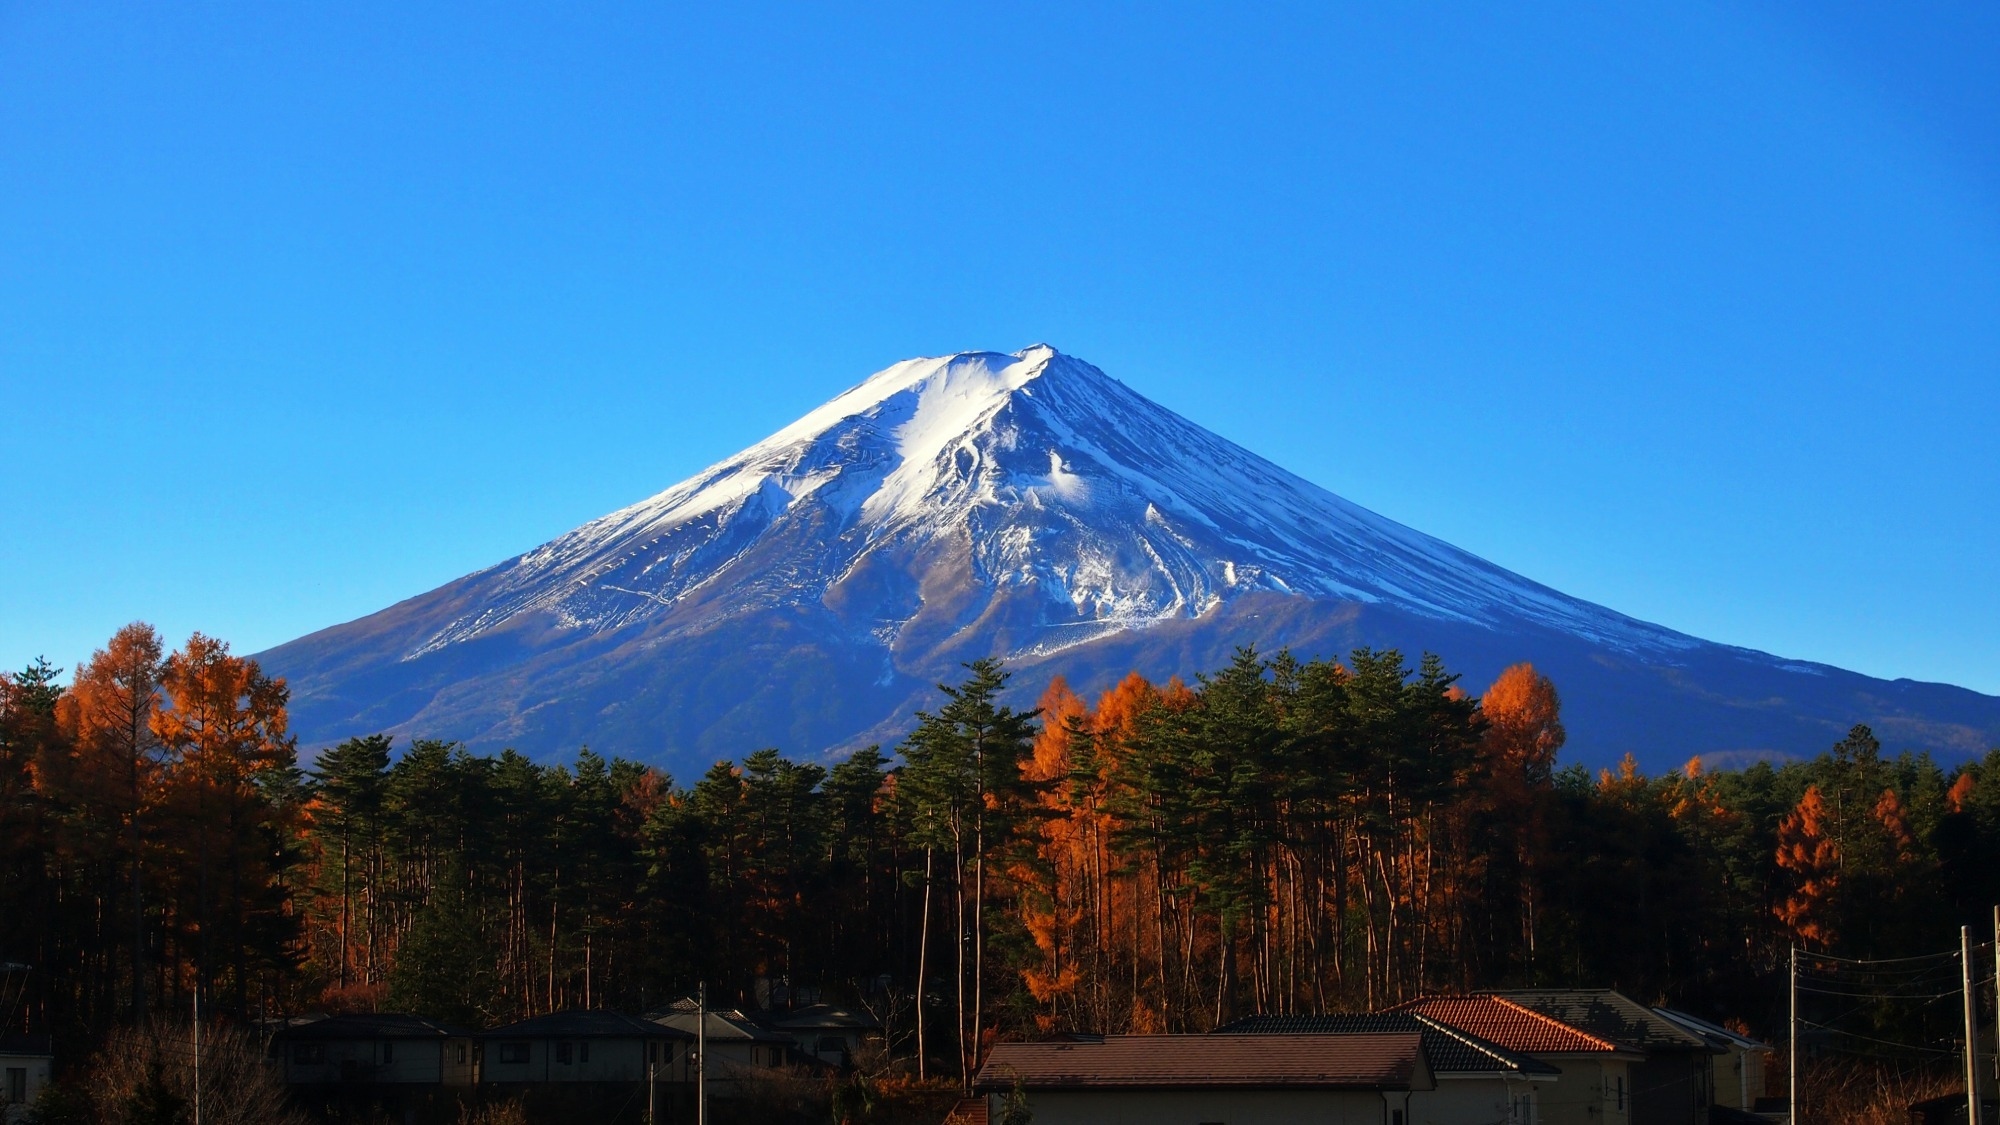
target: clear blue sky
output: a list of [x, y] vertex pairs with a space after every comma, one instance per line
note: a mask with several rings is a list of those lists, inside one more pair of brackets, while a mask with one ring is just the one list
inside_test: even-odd
[[2000, 689], [2000, 6], [1673, 3], [1645, 5], [1085, 5], [511, 6], [500, 4], [0, 4], [0, 667], [75, 662], [128, 619], [220, 635], [248, 653], [428, 589], [674, 483], [900, 357], [1051, 341], [1190, 417], [1363, 504], [1570, 592], [1697, 635], [1870, 671]]

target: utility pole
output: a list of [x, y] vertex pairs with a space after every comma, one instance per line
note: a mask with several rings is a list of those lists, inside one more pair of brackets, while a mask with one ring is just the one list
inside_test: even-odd
[[1801, 1119], [1799, 1114], [1798, 1053], [1799, 1022], [1798, 1017], [1798, 955], [1797, 944], [1793, 942], [1790, 951], [1789, 993], [1788, 1076], [1788, 1125], [1798, 1125]]
[[193, 1038], [194, 1090], [193, 1105], [194, 1125], [201, 1125], [201, 1116], [202, 1063], [200, 1034], [201, 1022], [200, 995], [201, 983], [197, 975], [193, 993]]
[[1977, 1085], [1976, 1041], [1977, 1029], [1970, 954], [1969, 927], [1961, 926], [1961, 967], [1965, 1036], [1964, 1065], [1968, 1118], [1968, 1125], [1979, 1125], [1980, 1121]]
[[704, 981], [698, 984], [697, 1031], [697, 1063], [696, 1076], [697, 1098], [697, 1125], [707, 1125], [706, 1105], [706, 986]]

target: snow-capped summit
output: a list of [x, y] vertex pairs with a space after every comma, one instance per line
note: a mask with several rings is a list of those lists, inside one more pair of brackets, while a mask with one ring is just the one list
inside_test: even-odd
[[[489, 597], [406, 654], [415, 657], [501, 627], [522, 612], [550, 612], [568, 629], [615, 630], [659, 615], [717, 584], [742, 587], [736, 605], [710, 603], [715, 613], [824, 601], [878, 555], [937, 559], [946, 585], [972, 584], [994, 598], [1030, 594], [1043, 635], [1016, 633], [1021, 652], [1048, 653], [1115, 630], [1203, 615], [1234, 594], [1261, 591], [1393, 605], [1427, 616], [1492, 625], [1519, 618], [1579, 631], [1618, 647], [1678, 648], [1693, 642], [1552, 591], [1356, 506], [1173, 414], [1082, 361], [1038, 344], [1011, 355], [977, 352], [905, 361], [879, 372], [760, 443], [651, 498], [597, 520], [494, 569]], [[885, 604], [866, 628], [892, 640], [923, 610], [922, 599]], [[777, 575], [750, 570], [773, 538], [793, 543]], [[801, 523], [814, 529], [810, 545], [789, 534]]]
[[[1087, 688], [1134, 667], [1159, 676], [1210, 669], [1240, 642], [1334, 656], [1355, 642], [1438, 651], [1478, 679], [1517, 659], [1535, 659], [1568, 690], [1572, 734], [1606, 751], [1658, 744], [1663, 752], [1809, 749], [1866, 711], [1879, 722], [1923, 723], [1928, 746], [1972, 745], [2000, 727], [2000, 700], [1921, 684], [1908, 689], [1701, 641], [1556, 592], [1349, 502], [1155, 404], [1090, 364], [1041, 343], [1013, 354], [980, 352], [907, 360], [878, 372], [755, 445], [662, 492], [435, 592], [273, 650], [265, 664], [293, 678], [295, 725], [311, 742], [382, 729], [545, 751], [580, 742], [636, 755], [736, 755], [772, 742], [800, 752], [893, 737], [928, 687], [970, 657], [997, 653], [1037, 679], [1060, 671]], [[1977, 723], [1907, 716], [1892, 696], [1914, 690], [1976, 699]], [[1870, 685], [1867, 706], [1847, 702], [1858, 683]]]

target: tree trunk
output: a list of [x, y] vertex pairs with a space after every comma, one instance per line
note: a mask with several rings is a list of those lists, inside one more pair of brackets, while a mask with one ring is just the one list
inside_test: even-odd
[[921, 908], [919, 957], [915, 1015], [919, 1078], [927, 1078], [927, 1060], [925, 1022], [925, 1001], [929, 951], [931, 942], [930, 929], [932, 914], [932, 899], [935, 849], [926, 846], [925, 852], [924, 885]]

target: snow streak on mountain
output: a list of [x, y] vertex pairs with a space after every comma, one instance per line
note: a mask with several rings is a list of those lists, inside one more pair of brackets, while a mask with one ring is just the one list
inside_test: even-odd
[[[1843, 727], [1841, 717], [1793, 696], [1849, 698], [1864, 683], [1870, 700], [1833, 704], [1942, 748], [1973, 749], [2000, 728], [2000, 701], [1934, 685], [1891, 684], [1700, 641], [1561, 594], [1352, 504], [1156, 405], [1087, 363], [1039, 345], [1011, 355], [978, 352], [902, 362], [875, 375], [751, 448], [654, 496], [431, 594], [273, 650], [265, 664], [292, 677], [301, 729], [318, 741], [381, 729], [549, 752], [569, 743], [699, 765], [773, 743], [806, 753], [895, 735], [924, 690], [971, 656], [1001, 653], [1036, 686], [1057, 671], [1088, 687], [1132, 667], [1160, 676], [1212, 668], [1236, 643], [1289, 644], [1336, 656], [1351, 642], [1437, 649], [1455, 665], [1483, 675], [1514, 659], [1584, 667], [1565, 685], [1589, 739], [1594, 715], [1657, 713], [1663, 689], [1714, 721], [1676, 748], [1631, 743], [1647, 752], [1802, 751]], [[1888, 697], [1913, 691], [1975, 714], [1941, 721]], [[1740, 699], [1740, 688], [1776, 677], [1796, 687], [1775, 699]], [[1603, 723], [1607, 737], [1633, 729], [1630, 720]], [[1717, 670], [1735, 685], [1705, 685]]]

